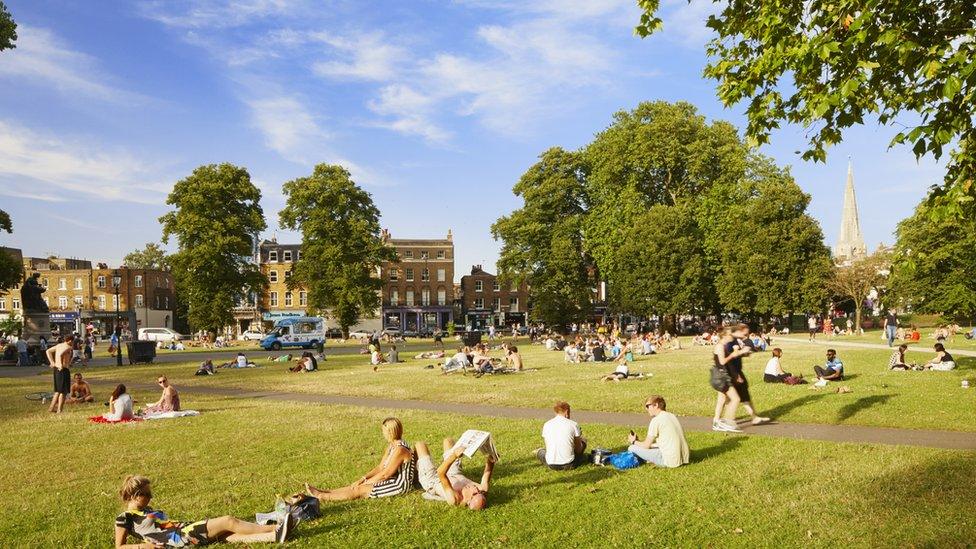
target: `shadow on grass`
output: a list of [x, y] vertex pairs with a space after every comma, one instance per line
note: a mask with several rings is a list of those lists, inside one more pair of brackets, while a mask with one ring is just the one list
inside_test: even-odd
[[742, 442], [743, 437], [730, 437], [717, 444], [704, 448], [697, 448], [692, 450], [689, 463], [699, 463], [707, 460], [716, 458], [721, 455], [737, 449]]
[[531, 468], [538, 469], [539, 473], [536, 480], [515, 484], [492, 485], [489, 498], [492, 506], [502, 505], [518, 500], [521, 492], [557, 484], [564, 485], [568, 491], [583, 486], [592, 486], [599, 481], [611, 477], [616, 471], [610, 467], [601, 467], [585, 464], [576, 469], [568, 471], [556, 471], [548, 469], [534, 459], [528, 458], [520, 458], [509, 463], [504, 471], [495, 471], [507, 475], [514, 475]]
[[852, 417], [858, 413], [873, 406], [885, 403], [893, 397], [898, 395], [874, 395], [872, 396], [862, 397], [851, 403], [846, 405], [839, 410], [837, 416], [837, 421], [842, 422]]
[[962, 370], [976, 370], [976, 357], [966, 357], [958, 356], [960, 357], [953, 357], [956, 358], [957, 369]]
[[824, 398], [825, 394], [821, 393], [815, 393], [801, 397], [767, 410], [763, 410], [762, 414], [775, 419], [780, 417], [787, 413], [807, 404], [811, 403]]

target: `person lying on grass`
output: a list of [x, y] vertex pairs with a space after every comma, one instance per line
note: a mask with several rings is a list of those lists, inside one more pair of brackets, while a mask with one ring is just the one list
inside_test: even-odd
[[344, 501], [367, 498], [378, 498], [395, 496], [405, 494], [411, 489], [414, 478], [414, 472], [412, 456], [409, 446], [403, 441], [403, 426], [399, 419], [391, 417], [383, 420], [381, 428], [388, 445], [379, 464], [351, 485], [331, 490], [321, 490], [306, 483], [305, 488], [307, 494], [317, 498], [321, 501]]
[[452, 451], [456, 441], [447, 437], [443, 442], [444, 459], [439, 467], [435, 467], [427, 443], [420, 441], [416, 442], [417, 465], [418, 481], [425, 492], [424, 497], [436, 501], [442, 501], [455, 506], [464, 506], [472, 510], [483, 510], [487, 505], [487, 495], [495, 462], [492, 457], [488, 456], [481, 480], [478, 484], [469, 479], [462, 473], [460, 460], [465, 448], [458, 448]]
[[[126, 509], [115, 518], [115, 548], [154, 549], [165, 547], [180, 548], [223, 541], [234, 543], [284, 543], [294, 523], [290, 513], [285, 513], [277, 525], [258, 525], [228, 515], [191, 522], [180, 522], [169, 520], [166, 514], [149, 506], [152, 496], [150, 480], [144, 476], [130, 475], [124, 479], [120, 495]], [[126, 543], [130, 535], [143, 543], [133, 544]]]
[[94, 401], [89, 384], [85, 381], [84, 381], [81, 373], [75, 373], [73, 383], [71, 386], [68, 401], [70, 403], [89, 403]]
[[289, 371], [294, 373], [303, 372], [313, 372], [317, 370], [317, 362], [312, 353], [306, 350], [296, 362], [295, 365], [289, 368]]
[[625, 354], [620, 354], [617, 360], [617, 366], [614, 372], [607, 374], [600, 380], [604, 382], [611, 381], [618, 382], [626, 379], [629, 375], [629, 367]]
[[661, 395], [651, 395], [646, 400], [644, 406], [651, 420], [648, 426], [646, 438], [641, 442], [633, 431], [628, 435], [629, 450], [643, 460], [660, 467], [674, 468], [689, 463], [689, 448], [684, 436], [683, 430], [676, 416], [666, 410], [666, 401]]
[[169, 412], [176, 411], [180, 411], [180, 400], [179, 395], [175, 388], [169, 383], [167, 377], [162, 375], [157, 377], [156, 383], [162, 388], [162, 394], [159, 400], [147, 406], [143, 411], [143, 415]]
[[213, 364], [211, 359], [207, 359], [202, 363], [194, 375], [198, 376], [207, 375], [214, 375], [216, 372]]

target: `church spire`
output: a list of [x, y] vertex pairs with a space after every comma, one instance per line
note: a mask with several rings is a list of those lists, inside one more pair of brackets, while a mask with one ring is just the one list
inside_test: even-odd
[[853, 165], [850, 156], [844, 198], [840, 231], [837, 243], [834, 249], [835, 258], [840, 261], [850, 261], [866, 255], [866, 248], [860, 228], [858, 210], [854, 188]]

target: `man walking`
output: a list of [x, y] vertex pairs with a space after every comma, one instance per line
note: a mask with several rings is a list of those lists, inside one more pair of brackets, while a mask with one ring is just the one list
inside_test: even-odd
[[54, 371], [54, 388], [52, 400], [49, 411], [53, 413], [61, 413], [64, 404], [71, 387], [71, 376], [69, 367], [73, 356], [73, 345], [74, 335], [68, 335], [62, 342], [51, 348], [46, 351], [46, 357], [50, 366]]
[[888, 346], [892, 347], [895, 340], [899, 323], [895, 309], [889, 309], [884, 321], [884, 328], [887, 339]]
[[808, 323], [809, 341], [815, 341], [818, 323], [816, 315], [811, 314], [808, 318]]
[[18, 366], [30, 366], [30, 357], [28, 351], [28, 346], [26, 341], [23, 337], [19, 337], [15, 345], [18, 355]]

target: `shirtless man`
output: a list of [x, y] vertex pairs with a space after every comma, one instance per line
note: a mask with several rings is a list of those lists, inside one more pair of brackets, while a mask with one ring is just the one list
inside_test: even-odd
[[522, 371], [523, 367], [523, 361], [518, 349], [515, 345], [510, 345], [506, 350], [506, 359], [510, 367], [518, 371]]
[[71, 376], [69, 367], [73, 356], [73, 345], [74, 335], [68, 335], [62, 343], [48, 349], [45, 354], [50, 366], [54, 371], [54, 391], [49, 411], [53, 413], [61, 413], [67, 396], [70, 392], [71, 380]]
[[94, 401], [89, 384], [83, 380], [81, 372], [74, 375], [74, 381], [70, 389], [69, 403], [87, 403]]
[[443, 501], [451, 505], [459, 506], [464, 505], [473, 510], [483, 510], [487, 504], [486, 496], [495, 463], [492, 458], [488, 457], [480, 483], [476, 483], [464, 476], [460, 469], [459, 458], [463, 455], [464, 447], [451, 451], [456, 440], [448, 438], [443, 441], [444, 461], [435, 469], [429, 449], [425, 442], [418, 441], [414, 444], [417, 457], [417, 471], [420, 484], [425, 491], [424, 498], [436, 501]]

